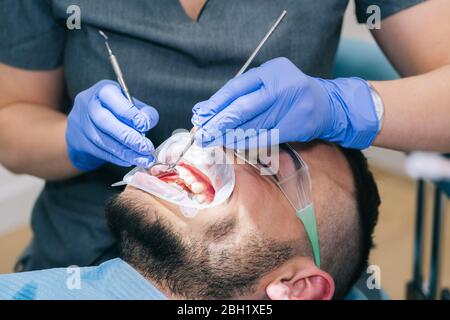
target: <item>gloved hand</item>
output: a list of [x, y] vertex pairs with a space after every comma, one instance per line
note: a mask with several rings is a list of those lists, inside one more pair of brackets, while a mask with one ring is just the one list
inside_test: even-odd
[[208, 100], [194, 106], [192, 120], [193, 124], [200, 127], [195, 138], [205, 146], [220, 140], [214, 132], [219, 131], [223, 136], [227, 129], [279, 129], [279, 142], [309, 141], [315, 139], [320, 139], [335, 142], [345, 147], [362, 149], [371, 145], [378, 131], [378, 120], [370, 90], [366, 81], [358, 78], [342, 78], [334, 80], [324, 80], [307, 76], [286, 58], [277, 58], [247, 72], [242, 75], [231, 80]]
[[159, 120], [158, 112], [153, 108], [134, 98], [135, 106], [132, 106], [123, 94], [118, 84], [112, 81], [103, 80], [76, 96], [73, 108], [68, 116], [66, 134], [66, 140], [69, 157], [75, 167], [84, 171], [95, 169], [108, 162], [121, 166], [127, 167], [133, 165], [148, 167], [154, 162], [153, 154], [154, 147], [150, 140], [141, 135], [155, 126]]

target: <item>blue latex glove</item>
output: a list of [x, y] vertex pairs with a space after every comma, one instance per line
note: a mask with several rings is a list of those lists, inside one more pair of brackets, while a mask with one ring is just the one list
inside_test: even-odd
[[[342, 78], [334, 80], [325, 80], [307, 76], [286, 58], [277, 58], [247, 72], [242, 75], [231, 80], [208, 100], [197, 104], [193, 109], [193, 124], [200, 127], [196, 135], [197, 142], [205, 146], [210, 145], [213, 141], [223, 143], [223, 139], [227, 129], [257, 129], [279, 129], [279, 143], [320, 139], [335, 142], [345, 147], [362, 149], [371, 145], [378, 131], [378, 120], [368, 84], [364, 80], [357, 78]], [[218, 140], [216, 132], [220, 132], [222, 138]]]
[[154, 147], [150, 140], [141, 135], [152, 128], [158, 123], [159, 117], [158, 112], [153, 108], [134, 98], [135, 106], [131, 105], [122, 92], [119, 85], [114, 81], [103, 80], [76, 96], [73, 108], [68, 116], [66, 135], [66, 140], [69, 157], [75, 167], [84, 171], [96, 169], [107, 162], [126, 167], [134, 165], [149, 167], [154, 161], [153, 153]]

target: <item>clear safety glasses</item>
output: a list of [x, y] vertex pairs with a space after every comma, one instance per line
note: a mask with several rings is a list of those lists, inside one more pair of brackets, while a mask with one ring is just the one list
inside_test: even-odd
[[[260, 159], [261, 152], [254, 153], [246, 151], [236, 151], [235, 155], [256, 169], [260, 171], [260, 173], [268, 176], [274, 181], [295, 210], [297, 216], [301, 221], [304, 227], [314, 255], [315, 264], [320, 268], [320, 249], [318, 233], [314, 207], [311, 198], [311, 180], [308, 167], [297, 152], [288, 144], [279, 144], [278, 160], [274, 155], [274, 151], [272, 149], [272, 155], [264, 159]], [[275, 161], [279, 162], [275, 165]]]

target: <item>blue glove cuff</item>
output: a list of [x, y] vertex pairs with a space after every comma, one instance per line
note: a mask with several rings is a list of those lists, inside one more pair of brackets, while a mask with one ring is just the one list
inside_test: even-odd
[[333, 141], [347, 148], [363, 149], [367, 148], [372, 144], [376, 137], [379, 129], [379, 121], [376, 112], [369, 85], [364, 79], [353, 77], [355, 78], [340, 78], [333, 80], [322, 80], [321, 82], [328, 92], [330, 105], [332, 109], [332, 114], [334, 115], [333, 128], [322, 138], [326, 140]]

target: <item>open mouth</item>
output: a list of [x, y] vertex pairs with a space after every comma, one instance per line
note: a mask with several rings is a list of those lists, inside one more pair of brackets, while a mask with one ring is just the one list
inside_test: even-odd
[[209, 178], [199, 170], [193, 166], [185, 162], [180, 162], [175, 168], [175, 170], [167, 170], [167, 168], [153, 167], [150, 170], [150, 174], [156, 177], [160, 180], [168, 184], [182, 192], [186, 192], [189, 197], [201, 204], [209, 204], [214, 200], [215, 194], [215, 190]]

